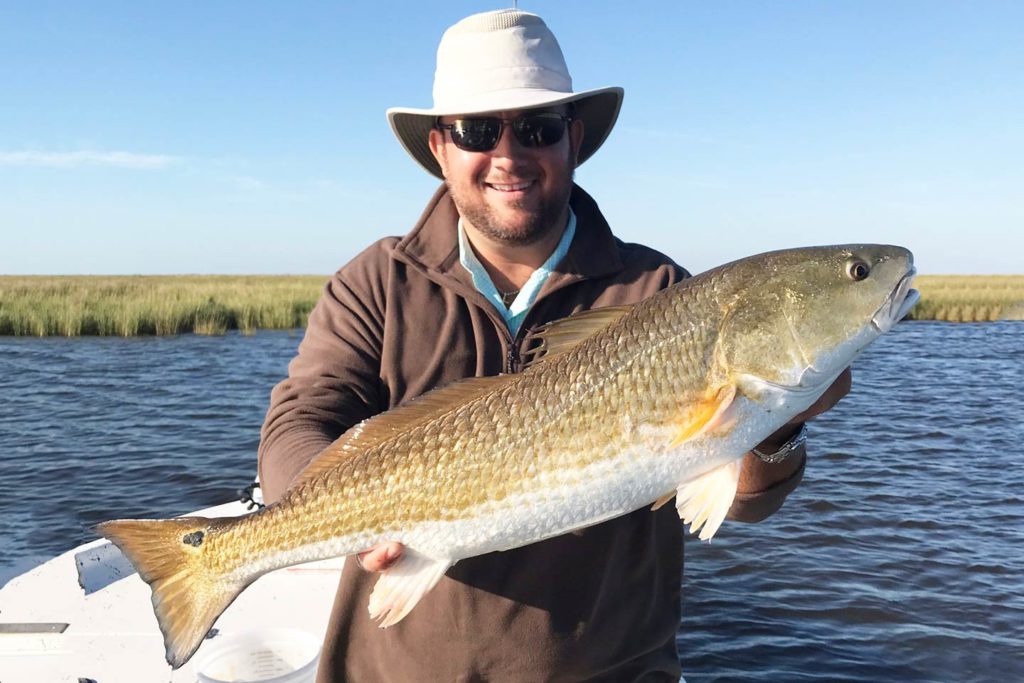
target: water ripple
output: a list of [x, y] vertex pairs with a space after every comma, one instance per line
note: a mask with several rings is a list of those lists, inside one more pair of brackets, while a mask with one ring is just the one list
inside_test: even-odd
[[[854, 390], [838, 407], [810, 424], [810, 459], [804, 481], [779, 513], [759, 525], [726, 524], [711, 544], [688, 541], [682, 626], [678, 640], [688, 683], [737, 682], [1024, 681], [1024, 472], [1018, 453], [1024, 441], [1024, 324], [1011, 322], [958, 325], [921, 322], [901, 325], [869, 349], [854, 367]], [[89, 527], [110, 517], [174, 515], [227, 500], [254, 475], [258, 433], [272, 385], [282, 377], [299, 339], [292, 334], [266, 332], [252, 336], [115, 339], [0, 339], [0, 449], [0, 479], [10, 493], [0, 499], [3, 520], [0, 583], [35, 562], [93, 538]]]

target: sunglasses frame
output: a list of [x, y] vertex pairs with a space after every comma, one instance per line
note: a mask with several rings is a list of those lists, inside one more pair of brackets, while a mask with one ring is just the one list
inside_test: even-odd
[[[442, 131], [447, 131], [453, 143], [460, 150], [476, 153], [484, 153], [492, 151], [496, 148], [500, 141], [506, 126], [510, 127], [518, 143], [526, 149], [541, 149], [558, 144], [564, 137], [568, 127], [575, 118], [574, 116], [552, 111], [528, 113], [510, 119], [487, 116], [469, 116], [461, 117], [451, 124], [442, 124], [439, 116], [435, 123], [435, 128]], [[476, 149], [464, 146], [457, 140], [454, 134], [454, 129], [462, 121], [498, 121], [498, 130], [493, 142], [489, 147]], [[562, 132], [556, 140], [542, 145], [530, 144], [528, 138], [525, 142], [520, 136], [516, 123], [529, 118], [557, 118], [563, 123]]]

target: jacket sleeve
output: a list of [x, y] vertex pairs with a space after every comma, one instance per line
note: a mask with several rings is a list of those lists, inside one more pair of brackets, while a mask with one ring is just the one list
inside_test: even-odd
[[[737, 493], [727, 516], [730, 519], [742, 522], [760, 522], [773, 514], [781, 508], [788, 495], [798, 487], [802, 480], [806, 464], [806, 451], [802, 448], [800, 452], [794, 453], [793, 458], [799, 458], [799, 465], [790, 475], [782, 479], [772, 482], [765, 488], [759, 491]], [[747, 459], [755, 456], [748, 455]]]
[[269, 503], [277, 500], [309, 462], [350, 427], [382, 410], [380, 372], [381, 344], [384, 323], [383, 288], [370, 286], [372, 278], [359, 275], [366, 270], [347, 266], [329, 280], [310, 317], [297, 356], [289, 363], [288, 376], [272, 390], [270, 404], [262, 429], [258, 457], [259, 478], [265, 501]]

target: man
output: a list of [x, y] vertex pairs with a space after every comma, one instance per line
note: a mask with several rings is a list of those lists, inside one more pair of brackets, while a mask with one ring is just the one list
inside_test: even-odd
[[[286, 378], [273, 392], [260, 449], [260, 477], [267, 500], [274, 501], [312, 458], [355, 423], [460, 378], [518, 371], [527, 331], [582, 309], [636, 302], [688, 275], [667, 257], [641, 246], [622, 243], [613, 236], [595, 202], [572, 181], [574, 168], [596, 152], [615, 123], [623, 94], [620, 87], [574, 92], [558, 43], [539, 17], [514, 10], [473, 15], [447, 30], [439, 46], [433, 109], [391, 109], [388, 114], [393, 130], [411, 157], [444, 182], [410, 234], [377, 242], [343, 268], [329, 281]], [[345, 567], [325, 643], [318, 681], [678, 681], [680, 672], [674, 637], [680, 620], [681, 524], [672, 505], [653, 512], [645, 509], [582, 531], [514, 550], [461, 560], [396, 626], [383, 631], [368, 617], [367, 603], [378, 574], [402, 556], [397, 542], [370, 549]], [[793, 423], [758, 447], [773, 464], [748, 454], [731, 517], [754, 521], [773, 513], [800, 480], [804, 461], [801, 424]], [[831, 407], [848, 389], [848, 376], [802, 418]]]

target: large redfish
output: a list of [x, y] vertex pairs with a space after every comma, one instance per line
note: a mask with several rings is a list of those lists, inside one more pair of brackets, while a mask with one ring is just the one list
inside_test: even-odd
[[407, 547], [400, 560], [377, 581], [368, 609], [383, 627], [400, 621], [455, 562], [468, 557], [529, 544], [675, 498], [681, 516], [705, 540], [717, 531], [733, 501], [743, 455], [813, 403], [862, 350], [903, 316], [914, 303], [912, 254], [895, 246], [847, 245], [776, 251], [733, 262], [679, 283], [635, 305], [593, 310], [550, 324], [538, 332], [539, 349], [524, 372], [458, 382], [353, 427], [313, 461], [280, 501], [246, 517], [108, 521], [97, 528], [120, 548], [152, 588], [152, 604], [165, 637], [167, 662], [177, 668], [195, 652], [211, 625], [240, 592], [262, 574], [297, 563], [360, 552], [384, 541], [399, 541]]

